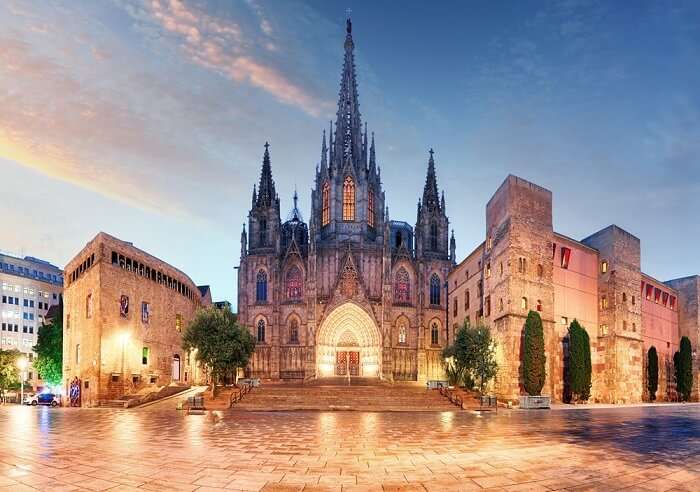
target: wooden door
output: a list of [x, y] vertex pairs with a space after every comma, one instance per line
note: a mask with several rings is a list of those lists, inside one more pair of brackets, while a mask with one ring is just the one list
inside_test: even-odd
[[347, 374], [347, 352], [341, 351], [336, 352], [336, 375], [343, 376]]
[[351, 376], [359, 376], [359, 352], [349, 352], [349, 372]]

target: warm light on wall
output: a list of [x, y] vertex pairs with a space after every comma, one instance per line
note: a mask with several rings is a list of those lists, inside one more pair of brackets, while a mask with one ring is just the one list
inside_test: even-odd
[[334, 374], [334, 365], [326, 363], [323, 363], [319, 365], [319, 366], [321, 373], [325, 376], [329, 376]]

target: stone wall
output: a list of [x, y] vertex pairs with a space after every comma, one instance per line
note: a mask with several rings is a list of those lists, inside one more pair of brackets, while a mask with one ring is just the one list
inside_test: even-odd
[[[175, 381], [189, 384], [203, 377], [193, 358], [181, 349], [181, 335], [202, 303], [199, 291], [194, 283], [180, 271], [127, 243], [100, 232], [68, 265], [68, 272], [87, 257], [94, 258], [91, 267], [75, 280], [66, 286], [64, 305], [64, 378], [67, 388], [75, 375], [83, 381], [83, 404], [91, 406], [102, 400], [114, 399], [150, 386], [163, 386]], [[169, 285], [146, 276], [146, 267], [168, 277]], [[123, 310], [122, 301], [128, 301], [128, 309]], [[93, 305], [88, 317], [88, 304]], [[178, 364], [179, 374], [173, 372]], [[113, 264], [113, 253], [118, 254]], [[179, 364], [174, 363], [179, 356]]]
[[679, 297], [679, 328], [680, 336], [688, 336], [695, 356], [693, 362], [694, 378], [691, 399], [697, 402], [700, 398], [700, 356], [697, 355], [700, 353], [700, 276], [696, 275], [665, 282], [670, 286], [678, 291]]

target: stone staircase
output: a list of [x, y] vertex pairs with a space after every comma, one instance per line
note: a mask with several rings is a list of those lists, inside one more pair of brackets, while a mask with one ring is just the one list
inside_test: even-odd
[[249, 411], [285, 411], [306, 410], [329, 411], [341, 410], [362, 411], [454, 411], [459, 409], [453, 405], [436, 390], [427, 390], [424, 385], [413, 383], [386, 383], [375, 380], [365, 380], [355, 377], [348, 386], [344, 377], [311, 381], [304, 384], [283, 384], [265, 383], [251, 392], [240, 402], [234, 406], [234, 410]]

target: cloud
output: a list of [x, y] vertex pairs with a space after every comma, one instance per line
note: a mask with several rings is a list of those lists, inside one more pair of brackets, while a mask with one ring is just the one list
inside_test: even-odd
[[[272, 63], [262, 59], [256, 51], [257, 40], [246, 38], [240, 25], [231, 19], [219, 18], [208, 14], [179, 0], [154, 0], [138, 6], [130, 3], [126, 10], [135, 19], [141, 21], [148, 19], [179, 40], [182, 50], [190, 60], [237, 83], [246, 83], [271, 95], [278, 101], [301, 109], [308, 114], [315, 117], [328, 114], [332, 111], [332, 103], [316, 96], [307, 90], [306, 85], [293, 81], [291, 77], [278, 68]], [[263, 15], [259, 5], [249, 2], [260, 19], [260, 29], [268, 38], [273, 32], [271, 24]], [[259, 44], [272, 52], [277, 51], [276, 44], [269, 40]]]

